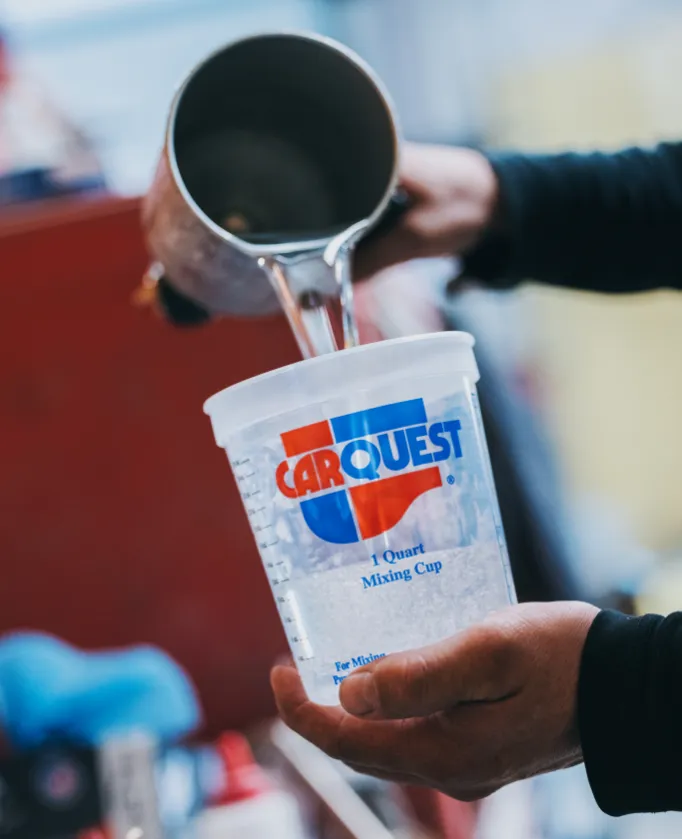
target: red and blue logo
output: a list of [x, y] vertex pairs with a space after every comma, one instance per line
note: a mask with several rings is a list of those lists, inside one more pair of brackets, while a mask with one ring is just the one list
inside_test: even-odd
[[397, 525], [414, 501], [423, 494], [443, 485], [439, 463], [451, 457], [462, 458], [459, 419], [429, 424], [423, 399], [414, 399], [352, 413], [291, 430], [281, 435], [286, 458], [276, 469], [276, 482], [279, 490], [286, 498], [298, 500], [305, 522], [313, 533], [324, 541], [339, 544], [354, 543], [380, 535]]

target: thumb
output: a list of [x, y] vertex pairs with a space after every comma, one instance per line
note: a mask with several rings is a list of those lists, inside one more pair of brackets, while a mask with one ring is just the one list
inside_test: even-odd
[[522, 684], [522, 648], [503, 624], [491, 624], [477, 627], [423, 649], [392, 655], [356, 671], [343, 682], [340, 689], [340, 701], [346, 711], [355, 716], [378, 719], [404, 719], [427, 716], [463, 703], [495, 701], [507, 698], [517, 692]]

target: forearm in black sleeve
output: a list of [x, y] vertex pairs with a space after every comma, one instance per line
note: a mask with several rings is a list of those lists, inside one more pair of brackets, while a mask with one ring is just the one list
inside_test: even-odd
[[497, 287], [508, 287], [529, 279], [560, 286], [605, 292], [630, 292], [661, 288], [682, 288], [682, 143], [660, 145], [650, 150], [635, 148], [612, 154], [504, 155], [489, 157], [500, 183], [500, 231], [490, 233], [465, 259], [465, 274]]
[[588, 635], [582, 658], [578, 703], [578, 719], [586, 769], [595, 798], [603, 811], [615, 817], [634, 812], [682, 811], [682, 612], [665, 618], [653, 615], [635, 618], [607, 611], [597, 615]]

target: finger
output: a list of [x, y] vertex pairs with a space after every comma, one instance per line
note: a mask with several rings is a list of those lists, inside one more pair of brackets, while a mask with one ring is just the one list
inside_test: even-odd
[[290, 653], [284, 653], [276, 658], [274, 665], [276, 667], [285, 667], [292, 668], [295, 666], [293, 658]]
[[477, 627], [432, 646], [380, 659], [348, 676], [341, 685], [340, 700], [344, 709], [354, 716], [372, 719], [403, 719], [426, 716], [468, 702], [496, 701], [514, 694], [520, 688], [522, 681], [518, 650], [504, 624]]
[[429, 188], [425, 181], [425, 176], [432, 172], [432, 168], [429, 164], [434, 150], [433, 146], [427, 150], [422, 144], [406, 142], [402, 144], [400, 156], [400, 184], [404, 191], [414, 199], [418, 200], [428, 196]]
[[341, 719], [345, 714], [341, 708], [320, 706], [313, 703], [307, 697], [298, 672], [295, 667], [278, 666], [273, 669], [271, 675], [271, 684], [280, 716], [288, 726], [331, 756], [335, 756], [336, 735]]
[[273, 670], [271, 680], [281, 718], [290, 728], [335, 759], [375, 768], [381, 771], [423, 775], [442, 749], [442, 731], [428, 721], [365, 721], [349, 715], [340, 707], [318, 706], [307, 698], [296, 669], [279, 667]]

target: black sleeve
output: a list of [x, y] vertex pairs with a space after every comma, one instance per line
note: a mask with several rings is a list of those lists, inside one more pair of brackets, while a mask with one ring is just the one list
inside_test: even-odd
[[631, 618], [618, 613], [605, 611], [597, 616], [588, 635], [582, 658], [578, 702], [578, 720], [587, 774], [597, 802], [603, 811], [614, 816], [638, 812], [682, 811], [682, 612], [665, 618], [653, 615]]
[[663, 287], [682, 289], [682, 143], [660, 145], [651, 150], [633, 148], [613, 154], [507, 155], [489, 157], [500, 183], [500, 230], [490, 233], [480, 245], [465, 257], [465, 274], [500, 289], [529, 279], [565, 287], [605, 292], [634, 292]]

